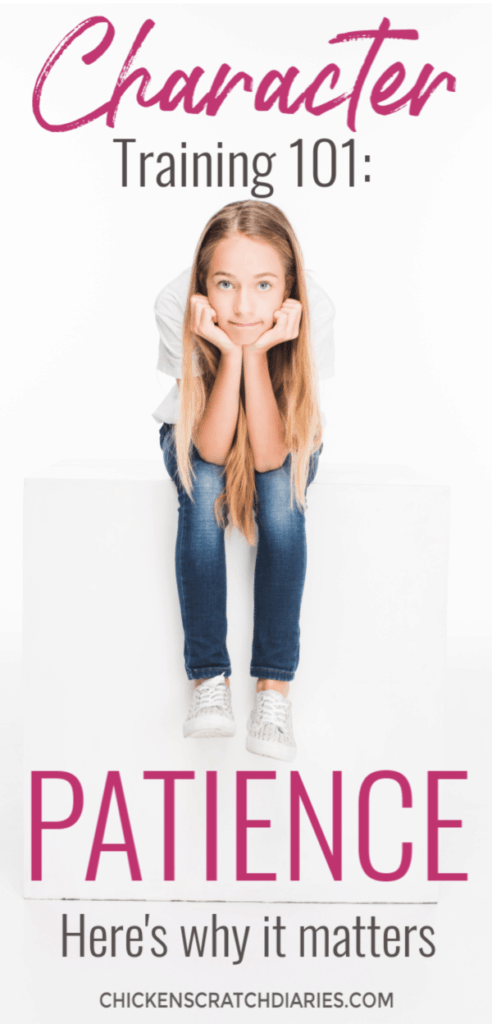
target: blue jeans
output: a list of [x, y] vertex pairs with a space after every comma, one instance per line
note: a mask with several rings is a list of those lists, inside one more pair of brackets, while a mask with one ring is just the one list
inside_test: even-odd
[[[160, 442], [167, 471], [177, 486], [179, 507], [176, 553], [176, 576], [185, 638], [184, 651], [186, 671], [189, 679], [209, 678], [223, 673], [231, 675], [231, 666], [226, 644], [227, 627], [226, 610], [226, 569], [224, 531], [216, 522], [213, 505], [224, 487], [223, 467], [203, 461], [193, 445], [192, 462], [195, 473], [191, 500], [179, 480], [172, 424], [163, 424], [160, 430]], [[258, 528], [258, 540], [254, 587], [254, 625], [251, 673], [253, 677], [287, 681], [293, 680], [299, 660], [300, 636], [299, 620], [307, 563], [305, 513], [295, 504], [290, 506], [290, 453], [280, 469], [255, 474], [256, 495], [255, 516]], [[311, 483], [317, 472], [320, 450], [312, 454], [307, 486]]]

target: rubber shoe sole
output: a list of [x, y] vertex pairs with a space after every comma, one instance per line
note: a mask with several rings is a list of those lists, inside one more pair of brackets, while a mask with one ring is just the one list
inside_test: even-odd
[[185, 738], [192, 738], [231, 737], [235, 735], [236, 729], [235, 722], [222, 715], [210, 714], [196, 717], [185, 721], [183, 727], [183, 734]]
[[246, 740], [246, 749], [252, 753], [277, 759], [287, 762], [291, 762], [295, 759], [297, 751], [296, 747], [289, 746], [274, 740], [271, 741], [259, 739], [248, 734]]

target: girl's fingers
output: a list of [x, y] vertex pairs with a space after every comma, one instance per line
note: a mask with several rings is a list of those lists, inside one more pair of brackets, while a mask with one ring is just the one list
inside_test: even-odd
[[302, 312], [302, 305], [298, 300], [286, 299], [282, 305], [274, 314], [275, 326], [279, 328], [285, 336], [282, 340], [290, 340], [298, 335], [300, 320]]
[[201, 296], [192, 297], [193, 309], [193, 320], [192, 327], [193, 333], [206, 337], [208, 332], [215, 326], [216, 313], [205, 298]]
[[299, 333], [300, 318], [302, 310], [301, 304], [294, 300], [287, 300], [280, 309], [274, 313], [274, 318], [275, 324], [273, 329], [275, 337], [271, 339], [274, 343], [278, 343], [296, 338]]
[[191, 306], [194, 310], [198, 310], [202, 307], [208, 305], [208, 299], [204, 296], [197, 294], [192, 296], [190, 302]]
[[209, 301], [207, 297], [200, 294], [196, 294], [191, 297], [190, 303], [192, 308], [196, 313], [200, 313], [204, 309], [211, 309]]
[[199, 321], [202, 326], [206, 327], [210, 327], [214, 320], [215, 315], [215, 311], [208, 305], [201, 307], [199, 317]]
[[193, 315], [192, 330], [194, 334], [210, 342], [215, 345], [223, 352], [229, 352], [234, 347], [234, 343], [229, 339], [227, 335], [216, 323], [217, 317], [217, 313], [211, 306], [206, 298], [202, 296], [192, 297], [193, 305]]

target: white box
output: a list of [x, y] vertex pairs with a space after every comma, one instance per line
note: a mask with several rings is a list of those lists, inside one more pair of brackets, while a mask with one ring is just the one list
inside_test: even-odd
[[[321, 466], [308, 494], [308, 571], [301, 618], [301, 662], [292, 690], [298, 756], [292, 766], [250, 754], [244, 749], [245, 725], [255, 686], [249, 675], [253, 616], [252, 593], [255, 551], [237, 534], [227, 541], [229, 646], [237, 734], [232, 740], [184, 741], [181, 731], [190, 691], [183, 667], [183, 638], [174, 572], [177, 493], [160, 462], [63, 462], [25, 481], [24, 610], [26, 821], [25, 893], [31, 897], [234, 900], [358, 901], [433, 900], [437, 891], [426, 875], [426, 770], [440, 768], [438, 726], [445, 657], [449, 489], [401, 466]], [[68, 828], [42, 829], [42, 880], [31, 880], [30, 791], [32, 771], [72, 773], [82, 785], [85, 805], [78, 821]], [[290, 771], [299, 772], [330, 846], [332, 837], [331, 794], [333, 771], [343, 772], [343, 879], [332, 878], [305, 811], [301, 811], [301, 880], [290, 880]], [[101, 852], [96, 881], [85, 880], [107, 772], [120, 772], [141, 876], [139, 882], [131, 878], [127, 852]], [[390, 872], [398, 866], [402, 841], [413, 841], [412, 865], [404, 878], [393, 882], [374, 881], [363, 874], [358, 855], [357, 797], [365, 775], [382, 769], [403, 772], [411, 786], [414, 806], [402, 810], [400, 786], [394, 781], [379, 781], [372, 795], [371, 857], [378, 870]], [[236, 881], [235, 785], [237, 771], [276, 771], [276, 777], [248, 782], [248, 818], [270, 820], [270, 828], [248, 828], [248, 871], [276, 873], [276, 881]], [[144, 771], [195, 771], [195, 778], [176, 782], [175, 831], [175, 880], [163, 880], [163, 782], [143, 779]], [[218, 881], [206, 881], [205, 772], [218, 772]], [[73, 793], [68, 781], [47, 778], [43, 783], [43, 820], [59, 821], [70, 815]], [[123, 843], [114, 793], [104, 843]]]

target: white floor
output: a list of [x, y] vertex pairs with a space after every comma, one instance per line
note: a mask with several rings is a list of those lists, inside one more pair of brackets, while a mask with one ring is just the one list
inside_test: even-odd
[[[106, 1019], [99, 1001], [101, 993], [218, 992], [220, 999], [244, 1000], [233, 993], [291, 993], [341, 993], [344, 1007], [351, 992], [393, 994], [393, 1008], [352, 1009], [347, 1020], [377, 1020], [379, 1015], [402, 1024], [470, 1021], [480, 1024], [490, 1021], [488, 982], [491, 952], [490, 903], [490, 735], [489, 715], [492, 674], [492, 642], [479, 639], [450, 641], [442, 741], [443, 769], [468, 770], [469, 778], [463, 800], [463, 854], [469, 882], [441, 884], [438, 906], [313, 906], [285, 904], [212, 904], [93, 901], [22, 900], [21, 725], [21, 664], [19, 636], [0, 635], [0, 659], [2, 710], [0, 747], [1, 779], [0, 804], [0, 946], [2, 1019], [11, 1024], [51, 1024]], [[436, 956], [422, 958], [415, 943], [408, 958], [371, 957], [367, 937], [360, 958], [352, 946], [350, 959], [319, 956], [299, 958], [299, 927], [307, 924], [335, 926], [346, 925], [352, 930], [357, 914], [366, 925], [373, 915], [378, 926], [433, 926]], [[70, 930], [76, 930], [80, 914], [84, 912], [87, 931], [94, 926], [141, 926], [145, 937], [157, 923], [166, 927], [167, 956], [159, 959], [151, 955], [148, 941], [140, 958], [128, 958], [121, 943], [114, 958], [77, 957], [77, 940], [72, 939], [69, 957], [61, 957], [62, 914], [67, 913]], [[202, 958], [184, 956], [180, 928], [211, 927], [213, 914], [230, 929], [230, 956], [224, 959], [221, 933], [215, 959], [208, 948]], [[279, 914], [285, 927], [281, 959], [275, 955], [273, 937], [268, 960], [263, 955], [264, 916], [272, 923]], [[241, 936], [250, 928], [242, 962], [238, 963], [231, 927]], [[306, 1012], [293, 1006], [289, 1019], [305, 1019]], [[198, 1009], [188, 1009], [187, 1020], [204, 1019]], [[137, 1016], [137, 1008], [126, 1010], [126, 1017]], [[268, 1020], [268, 1008], [255, 1011]], [[243, 1004], [234, 1014], [248, 1014]], [[144, 914], [150, 915], [146, 932]], [[253, 1006], [258, 995], [248, 997]]]

